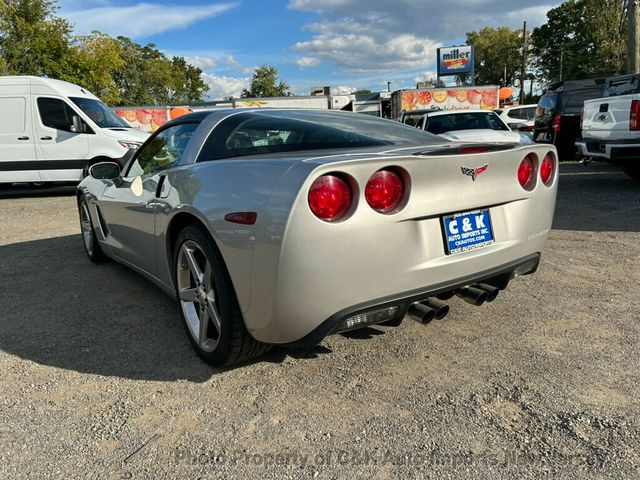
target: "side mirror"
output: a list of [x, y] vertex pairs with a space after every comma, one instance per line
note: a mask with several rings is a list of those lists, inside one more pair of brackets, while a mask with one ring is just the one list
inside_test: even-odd
[[86, 133], [86, 125], [78, 115], [73, 115], [72, 118], [72, 131], [76, 133]]
[[89, 174], [92, 178], [100, 180], [104, 180], [115, 179], [119, 177], [121, 172], [120, 166], [116, 163], [112, 162], [102, 162], [92, 165], [89, 169]]

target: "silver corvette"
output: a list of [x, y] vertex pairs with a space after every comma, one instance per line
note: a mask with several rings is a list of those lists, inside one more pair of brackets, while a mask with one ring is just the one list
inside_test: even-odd
[[96, 163], [78, 187], [78, 202], [84, 247], [90, 259], [97, 262], [109, 257], [140, 272], [177, 299], [188, 336], [199, 356], [215, 365], [227, 365], [257, 356], [274, 344], [299, 347], [316, 345], [327, 335], [376, 324], [398, 325], [407, 314], [424, 323], [447, 314], [446, 300], [456, 295], [476, 306], [493, 299], [515, 277], [535, 272], [552, 222], [557, 186], [557, 153], [551, 145], [454, 143], [396, 122], [352, 113], [265, 109], [201, 112], [181, 117], [163, 126], [142, 146], [122, 170], [115, 163]]

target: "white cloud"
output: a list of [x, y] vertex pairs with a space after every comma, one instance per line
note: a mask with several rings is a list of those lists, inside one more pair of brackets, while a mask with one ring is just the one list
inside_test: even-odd
[[203, 70], [209, 69], [213, 68], [217, 66], [217, 62], [214, 58], [200, 56], [196, 55], [194, 56], [186, 55], [184, 57], [187, 62], [188, 63]]
[[85, 33], [96, 30], [115, 36], [122, 35], [137, 39], [164, 32], [183, 28], [202, 20], [223, 14], [237, 5], [236, 3], [223, 3], [204, 5], [193, 5], [149, 3], [139, 3], [127, 6], [117, 6], [110, 2], [98, 2], [94, 1], [81, 5], [76, 2], [62, 2], [60, 14], [72, 22], [78, 32]]
[[336, 64], [346, 74], [359, 74], [397, 72], [401, 70], [423, 70], [435, 64], [436, 47], [462, 41], [468, 31], [476, 31], [484, 26], [506, 26], [520, 29], [524, 20], [528, 21], [528, 29], [544, 23], [547, 11], [561, 3], [560, 0], [528, 0], [524, 3], [511, 0], [449, 0], [445, 3], [432, 0], [345, 0], [290, 0], [289, 9], [317, 13], [319, 21], [306, 25], [305, 29], [311, 33], [311, 39], [293, 44], [293, 50], [304, 56], [297, 59], [298, 66], [306, 57]]
[[357, 89], [352, 87], [344, 86], [339, 86], [335, 87], [331, 87], [331, 93], [335, 95], [346, 95], [354, 93]]
[[248, 77], [236, 77], [220, 76], [209, 74], [204, 74], [201, 76], [210, 89], [206, 94], [206, 100], [218, 100], [228, 96], [239, 97], [243, 89], [248, 89], [252, 80]]
[[303, 57], [305, 56], [301, 57], [296, 60], [296, 64], [302, 69], [313, 67], [319, 65], [320, 61], [318, 58], [312, 57]]
[[228, 55], [226, 58], [226, 63], [230, 66], [244, 74], [251, 74], [255, 71], [255, 67], [249, 67], [242, 64], [238, 61], [232, 55]]

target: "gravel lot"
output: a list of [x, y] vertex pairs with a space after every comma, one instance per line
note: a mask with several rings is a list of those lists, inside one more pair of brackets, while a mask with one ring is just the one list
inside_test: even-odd
[[517, 280], [494, 302], [476, 309], [455, 298], [448, 318], [424, 326], [407, 319], [399, 328], [377, 327], [349, 336], [331, 336], [313, 350], [291, 351], [277, 349], [250, 365], [218, 371], [200, 362], [193, 352], [177, 317], [177, 306], [150, 283], [115, 262], [96, 267], [84, 258], [72, 188], [2, 188], [0, 197], [0, 478], [476, 478], [638, 478], [640, 434], [639, 384], [640, 184], [607, 165], [563, 164], [555, 224], [538, 274]]

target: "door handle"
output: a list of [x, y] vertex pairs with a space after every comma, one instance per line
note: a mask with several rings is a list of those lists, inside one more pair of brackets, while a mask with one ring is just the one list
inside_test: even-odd
[[46, 136], [44, 137], [40, 137], [40, 140], [52, 140], [52, 137], [50, 136]]
[[29, 140], [29, 137], [27, 136], [20, 136], [22, 137], [18, 137], [17, 140], [21, 141], [25, 141]]

